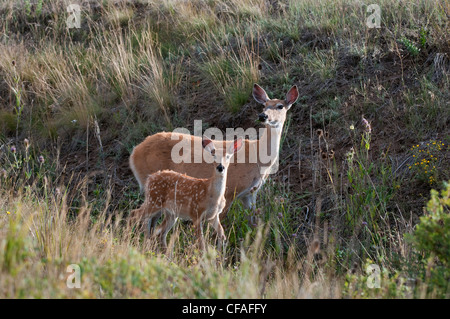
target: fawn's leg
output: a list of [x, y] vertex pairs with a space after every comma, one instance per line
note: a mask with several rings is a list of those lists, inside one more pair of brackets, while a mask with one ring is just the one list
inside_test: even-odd
[[226, 236], [225, 236], [223, 228], [220, 222], [219, 215], [221, 214], [217, 214], [215, 217], [209, 220], [208, 221], [216, 231], [217, 232], [218, 240], [218, 248], [220, 249], [224, 247], [224, 243], [226, 240]]
[[163, 250], [167, 252], [167, 235], [175, 223], [177, 219], [174, 214], [171, 213], [166, 211], [165, 217], [162, 223], [158, 228], [156, 231], [157, 234], [159, 234], [161, 241]]
[[203, 220], [202, 217], [199, 217], [198, 219], [194, 221], [194, 226], [196, 230], [196, 234], [198, 241], [200, 249], [201, 250], [205, 250], [205, 245], [202, 228], [203, 224]]
[[157, 212], [148, 219], [148, 223], [147, 234], [149, 238], [151, 237], [154, 229], [156, 225], [156, 223], [162, 214], [162, 210], [161, 210]]

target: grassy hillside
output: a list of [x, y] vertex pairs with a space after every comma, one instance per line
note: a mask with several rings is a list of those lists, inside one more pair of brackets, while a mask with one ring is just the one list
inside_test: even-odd
[[[381, 11], [381, 28], [367, 28], [367, 6], [360, 1], [296, 0], [93, 1], [82, 4], [81, 28], [67, 28], [69, 0], [7, 0], [0, 3], [0, 227], [0, 297], [139, 298], [294, 298], [301, 297], [352, 298], [450, 298], [449, 195], [450, 165], [450, 9], [447, 1], [422, 0], [416, 1], [378, 0]], [[170, 239], [173, 252], [167, 256], [159, 252], [156, 245], [125, 224], [129, 212], [144, 201], [127, 163], [133, 147], [153, 133], [178, 127], [193, 128], [194, 120], [203, 120], [203, 128], [260, 127], [256, 120], [262, 109], [251, 97], [252, 83], [259, 83], [272, 98], [282, 98], [294, 83], [299, 87], [300, 98], [287, 115], [280, 152], [280, 168], [259, 193], [256, 212], [245, 211], [238, 202], [223, 222], [229, 241], [225, 253], [214, 250], [214, 237], [209, 238], [210, 250], [206, 255], [195, 249], [193, 232], [189, 222], [179, 222]], [[78, 264], [82, 272], [80, 289], [66, 288], [69, 264]], [[377, 265], [380, 270], [380, 288], [368, 288], [368, 265]]]

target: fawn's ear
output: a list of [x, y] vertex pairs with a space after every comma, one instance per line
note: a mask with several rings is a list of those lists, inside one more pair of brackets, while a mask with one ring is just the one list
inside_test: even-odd
[[242, 138], [241, 138], [234, 140], [234, 141], [230, 146], [228, 152], [229, 154], [233, 154], [236, 153], [242, 148], [243, 144]]
[[205, 150], [209, 152], [214, 156], [215, 150], [214, 144], [212, 140], [204, 136], [203, 135], [202, 142], [202, 146]]
[[286, 100], [285, 98], [286, 106], [289, 109], [292, 104], [296, 102], [299, 96], [298, 88], [295, 84], [288, 92], [286, 95]]
[[263, 104], [269, 100], [269, 98], [267, 94], [264, 89], [259, 86], [259, 85], [255, 83], [253, 87], [253, 91], [252, 93], [255, 100], [259, 103]]

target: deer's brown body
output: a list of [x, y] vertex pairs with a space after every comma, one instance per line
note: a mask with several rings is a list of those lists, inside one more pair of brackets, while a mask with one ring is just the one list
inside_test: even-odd
[[[281, 137], [287, 111], [298, 98], [298, 91], [294, 85], [288, 93], [285, 100], [269, 99], [265, 91], [255, 84], [252, 96], [260, 103], [265, 105], [265, 110], [258, 116], [267, 128], [258, 141], [245, 139], [243, 143], [245, 154], [245, 162], [239, 163], [235, 157], [229, 168], [229, 175], [225, 193], [226, 203], [224, 212], [221, 216], [225, 215], [234, 199], [241, 198], [246, 208], [255, 208], [256, 196], [258, 190], [265, 181], [271, 168], [267, 163], [262, 163], [258, 155], [254, 161], [250, 159], [251, 154], [259, 154], [259, 147], [266, 147], [270, 152], [274, 151], [278, 155]], [[140, 144], [135, 147], [130, 157], [130, 166], [142, 190], [148, 175], [158, 171], [167, 169], [198, 178], [207, 178], [213, 164], [209, 164], [207, 153], [201, 163], [194, 163], [194, 152], [191, 152], [191, 163], [175, 163], [172, 159], [172, 148], [183, 139], [191, 140], [191, 150], [194, 150], [195, 145], [201, 145], [199, 136], [176, 133], [161, 132], [148, 137]], [[213, 141], [216, 148], [227, 148], [234, 141]]]

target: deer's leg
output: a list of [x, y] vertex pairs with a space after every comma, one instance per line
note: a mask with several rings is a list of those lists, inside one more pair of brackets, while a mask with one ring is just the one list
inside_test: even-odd
[[162, 223], [158, 228], [157, 230], [157, 234], [159, 234], [161, 241], [163, 250], [167, 252], [167, 235], [170, 230], [171, 230], [177, 219], [174, 214], [170, 213], [171, 212], [166, 212], [165, 217]]
[[203, 223], [203, 219], [204, 218], [200, 217], [198, 219], [194, 221], [194, 226], [196, 230], [196, 235], [198, 240], [199, 246], [201, 250], [205, 250], [205, 245], [203, 233], [202, 229]]
[[161, 210], [157, 212], [148, 219], [148, 225], [147, 234], [149, 238], [151, 237], [154, 229], [156, 225], [156, 223], [162, 214], [162, 210]]
[[243, 203], [244, 207], [247, 209], [252, 209], [253, 212], [256, 208], [256, 200], [257, 194], [263, 183], [264, 182], [258, 179], [255, 179], [249, 188], [248, 187], [245, 191], [238, 195], [238, 199], [239, 197]]
[[257, 194], [257, 190], [254, 190], [254, 191], [247, 194], [241, 199], [246, 209], [252, 209], [252, 211], [256, 209], [256, 202]]
[[249, 195], [246, 195], [241, 198], [241, 200], [245, 209], [250, 209], [252, 206], [252, 197], [249, 193]]
[[256, 208], [256, 202], [257, 194], [261, 186], [261, 181], [257, 180], [252, 183], [251, 186], [236, 196], [230, 197], [232, 196], [227, 196], [225, 206], [222, 213], [220, 217], [221, 221], [228, 214], [234, 201], [237, 199], [241, 200], [245, 209], [250, 209], [255, 212]]
[[[247, 209], [251, 209], [252, 213], [255, 212], [256, 208], [256, 202], [257, 192], [255, 191], [251, 193], [250, 193], [247, 195], [246, 195], [241, 199], [245, 208]], [[254, 221], [254, 214], [251, 214], [250, 217], [250, 221], [253, 225]]]
[[218, 248], [220, 249], [224, 247], [224, 244], [226, 240], [226, 238], [222, 225], [221, 226], [219, 215], [221, 214], [217, 214], [215, 217], [207, 221], [210, 223], [217, 233], [218, 239]]

